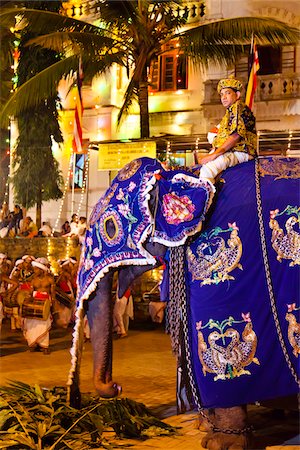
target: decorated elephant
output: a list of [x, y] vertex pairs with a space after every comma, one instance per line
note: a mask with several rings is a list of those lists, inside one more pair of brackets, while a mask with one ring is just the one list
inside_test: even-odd
[[166, 170], [158, 160], [147, 158], [135, 159], [121, 170], [92, 212], [82, 254], [78, 278], [78, 305], [72, 352], [72, 365], [68, 382], [73, 403], [79, 400], [79, 373], [82, 342], [81, 320], [86, 310], [90, 326], [94, 358], [94, 384], [101, 397], [112, 397], [118, 395], [120, 388], [112, 378], [112, 301], [111, 297], [113, 274], [118, 271], [118, 296], [122, 296], [135, 278], [150, 269], [166, 264], [161, 296], [167, 301], [167, 321], [173, 349], [178, 361], [177, 402], [179, 412], [195, 406], [206, 419], [210, 430], [202, 444], [219, 448], [247, 448], [249, 432], [245, 404], [297, 394], [299, 387], [298, 368], [300, 351], [299, 296], [300, 237], [299, 230], [299, 187], [300, 161], [295, 158], [264, 157], [224, 170], [215, 187], [209, 182], [198, 179], [197, 170]]

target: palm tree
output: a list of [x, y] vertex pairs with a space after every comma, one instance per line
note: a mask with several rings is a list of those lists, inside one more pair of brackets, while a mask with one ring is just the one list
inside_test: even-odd
[[[163, 53], [162, 47], [172, 40], [178, 39], [181, 50], [189, 57], [195, 65], [206, 67], [212, 63], [232, 65], [250, 42], [254, 35], [259, 45], [270, 45], [295, 44], [299, 38], [299, 31], [277, 20], [260, 17], [243, 17], [205, 22], [180, 31], [187, 22], [187, 14], [178, 14], [178, 6], [182, 5], [182, 1], [112, 0], [113, 1], [97, 0], [91, 3], [92, 12], [98, 14], [99, 25], [92, 25], [85, 22], [57, 14], [32, 10], [8, 10], [0, 14], [0, 25], [8, 27], [14, 25], [16, 13], [23, 17], [23, 22], [41, 36], [31, 41], [30, 45], [38, 45], [58, 51], [63, 56], [62, 60], [47, 68], [22, 85], [2, 110], [0, 119], [22, 112], [30, 106], [37, 105], [44, 97], [55, 94], [60, 79], [77, 70], [79, 57], [81, 57], [85, 74], [85, 80], [106, 72], [115, 62], [127, 68], [129, 81], [124, 97], [124, 101], [119, 113], [119, 122], [123, 115], [128, 113], [133, 102], [137, 99], [140, 109], [140, 131], [142, 139], [149, 137], [148, 84], [149, 69], [154, 60]], [[83, 6], [89, 6], [83, 1]]]
[[[15, 201], [27, 209], [36, 205], [36, 222], [39, 228], [41, 224], [41, 214], [43, 201], [60, 198], [63, 194], [60, 188], [63, 181], [58, 167], [58, 163], [55, 159], [52, 152], [52, 142], [60, 143], [63, 141], [61, 132], [59, 127], [57, 105], [58, 98], [56, 94], [51, 97], [47, 97], [47, 101], [42, 102], [37, 106], [28, 108], [20, 114], [16, 113], [15, 117], [18, 124], [18, 137], [14, 151], [14, 157], [12, 165], [15, 170], [11, 180], [14, 187]], [[30, 38], [37, 36], [25, 28], [14, 37], [12, 33], [2, 33], [8, 49], [12, 44], [13, 39], [17, 42], [19, 58], [17, 69], [14, 79], [14, 84], [19, 87], [37, 73], [57, 61], [58, 56], [55, 51], [38, 47], [30, 48], [25, 45]], [[49, 9], [53, 11], [59, 11], [61, 5], [60, 1], [45, 2], [41, 1], [35, 1], [34, 8]], [[5, 67], [5, 55], [9, 65], [11, 52], [7, 52], [3, 55], [3, 67]], [[22, 6], [30, 6], [31, 1], [24, 1]], [[10, 71], [5, 71], [8, 75], [6, 79], [11, 78]], [[7, 95], [5, 90], [1, 89], [2, 95]], [[10, 79], [10, 88], [12, 84]], [[8, 3], [13, 3], [13, 0]]]

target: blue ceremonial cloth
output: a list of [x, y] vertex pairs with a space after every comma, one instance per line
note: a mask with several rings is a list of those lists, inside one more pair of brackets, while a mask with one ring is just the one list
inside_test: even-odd
[[[90, 218], [81, 257], [78, 279], [78, 301], [87, 299], [96, 288], [96, 284], [109, 269], [123, 265], [156, 265], [156, 259], [142, 247], [146, 239], [172, 246], [182, 245], [188, 237], [199, 230], [206, 211], [210, 205], [214, 190], [213, 186], [208, 182], [204, 182], [190, 172], [182, 170], [165, 170], [159, 161], [151, 158], [140, 158], [129, 163], [120, 171], [107, 191], [94, 208]], [[151, 201], [150, 192], [155, 186], [155, 192]], [[150, 200], [152, 203], [152, 213], [150, 210]]]
[[[229, 407], [298, 393], [299, 360], [300, 356], [299, 293], [300, 236], [299, 232], [300, 206], [299, 202], [300, 186], [299, 182], [300, 166], [297, 159], [261, 158], [257, 167], [259, 187], [255, 182], [256, 162], [252, 161], [227, 169], [222, 176], [223, 182], [217, 196], [217, 203], [198, 238], [187, 248], [187, 294], [188, 298], [187, 313], [189, 351], [198, 404], [204, 407]], [[262, 213], [260, 213], [259, 190], [261, 195]]]

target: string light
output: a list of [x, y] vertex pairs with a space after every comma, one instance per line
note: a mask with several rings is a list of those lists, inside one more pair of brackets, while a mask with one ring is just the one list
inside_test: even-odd
[[167, 163], [170, 161], [171, 149], [171, 143], [169, 140], [167, 143], [166, 155], [166, 159]]
[[291, 151], [291, 144], [293, 136], [293, 131], [291, 130], [290, 129], [289, 134], [287, 149], [286, 154], [289, 155]]
[[64, 187], [63, 195], [61, 199], [61, 203], [60, 204], [57, 218], [54, 226], [52, 232], [52, 237], [54, 233], [56, 230], [57, 232], [57, 227], [59, 222], [61, 218], [62, 212], [63, 207], [65, 198], [68, 190], [70, 179], [72, 171], [72, 163], [73, 159], [72, 158], [73, 154], [71, 153], [70, 157], [68, 170], [66, 179]]
[[86, 156], [85, 170], [84, 177], [81, 190], [81, 194], [77, 212], [78, 217], [83, 203], [84, 195], [86, 191], [88, 177], [89, 171], [90, 152], [90, 149], [88, 149]]
[[69, 235], [67, 238], [66, 250], [66, 254], [65, 259], [69, 259], [70, 257], [70, 251], [72, 240], [72, 239]]

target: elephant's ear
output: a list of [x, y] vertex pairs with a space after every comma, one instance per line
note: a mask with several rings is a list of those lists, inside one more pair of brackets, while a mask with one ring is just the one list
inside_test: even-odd
[[152, 233], [154, 220], [150, 210], [150, 193], [157, 181], [156, 175], [164, 170], [158, 160], [148, 158], [141, 158], [132, 161], [119, 171], [109, 188], [95, 206], [89, 220], [89, 226], [86, 232], [85, 241], [82, 249], [82, 253], [78, 276], [78, 301], [88, 299], [97, 286], [97, 284], [109, 270], [122, 266], [134, 265], [139, 266], [157, 263], [155, 259], [145, 247], [145, 242]]
[[215, 188], [212, 183], [200, 179], [184, 172], [180, 172], [167, 179], [162, 177], [158, 181], [158, 205], [155, 218], [155, 229], [153, 233], [153, 240], [168, 246], [175, 247], [184, 244], [188, 237], [200, 231], [207, 211], [213, 199]]

